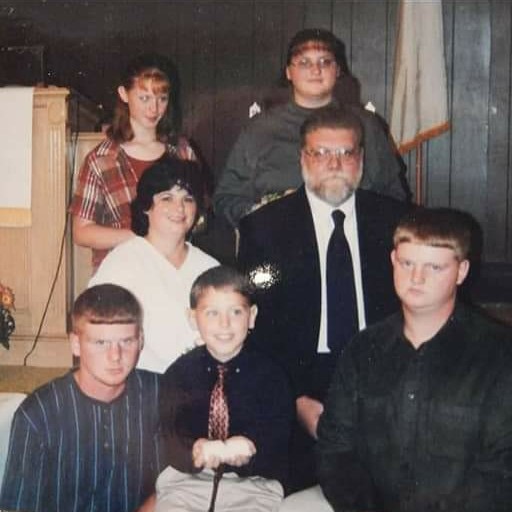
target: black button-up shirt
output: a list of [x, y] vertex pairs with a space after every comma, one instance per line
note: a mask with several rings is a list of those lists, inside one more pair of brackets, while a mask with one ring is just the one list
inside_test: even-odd
[[[294, 411], [294, 405], [289, 384], [283, 370], [266, 355], [245, 347], [238, 355], [226, 363], [225, 390], [229, 412], [229, 437], [242, 435], [254, 442], [257, 451], [248, 464], [240, 467], [226, 465], [225, 472], [233, 471], [242, 477], [259, 476], [285, 483], [288, 467], [288, 447], [291, 423]], [[183, 472], [198, 472], [192, 461], [192, 446], [198, 438], [208, 438], [208, 420], [211, 391], [217, 379], [217, 366], [219, 362], [210, 355], [204, 346], [200, 346], [182, 356], [168, 368], [162, 379], [162, 390], [160, 400], [160, 410], [163, 438], [170, 465]]]
[[403, 336], [403, 318], [397, 314], [359, 334], [347, 349], [339, 362], [320, 423], [318, 448], [319, 478], [324, 492], [336, 511], [355, 510], [388, 511], [392, 512], [461, 511], [487, 512], [512, 510], [512, 331], [486, 319], [479, 314], [459, 305], [444, 327], [430, 340], [416, 350]]

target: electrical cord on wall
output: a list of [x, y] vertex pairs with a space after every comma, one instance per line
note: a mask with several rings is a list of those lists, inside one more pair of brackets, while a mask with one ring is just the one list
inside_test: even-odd
[[68, 191], [68, 196], [66, 202], [66, 212], [65, 221], [60, 243], [59, 253], [56, 270], [51, 284], [48, 296], [38, 327], [38, 329], [30, 349], [23, 359], [23, 366], [27, 366], [27, 360], [36, 349], [44, 324], [55, 288], [59, 275], [61, 269], [64, 256], [67, 234], [70, 216], [69, 209], [73, 191], [73, 177], [75, 168], [77, 147], [79, 132], [79, 99], [77, 95], [76, 120], [76, 131], [71, 133], [70, 143], [71, 147], [69, 164], [71, 171], [71, 182]]
[[55, 288], [61, 267], [64, 253], [64, 248], [65, 246], [70, 213], [67, 213], [65, 219], [64, 228], [61, 240], [59, 254], [56, 271], [52, 282], [47, 300], [39, 324], [38, 329], [31, 347], [29, 351], [25, 356], [23, 362], [23, 366], [27, 366], [27, 360], [34, 351], [39, 340], [49, 307]]

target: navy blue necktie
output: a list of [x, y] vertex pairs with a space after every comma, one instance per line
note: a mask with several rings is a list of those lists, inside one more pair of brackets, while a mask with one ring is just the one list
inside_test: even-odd
[[339, 210], [333, 210], [332, 216], [335, 226], [328, 244], [326, 266], [327, 298], [327, 341], [330, 351], [335, 354], [339, 354], [345, 345], [358, 330], [357, 307], [352, 260], [350, 250], [343, 228], [345, 217], [344, 213]]

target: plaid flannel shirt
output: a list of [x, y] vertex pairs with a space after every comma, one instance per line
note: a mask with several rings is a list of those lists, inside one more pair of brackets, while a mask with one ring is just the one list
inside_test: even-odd
[[[77, 175], [74, 194], [70, 208], [70, 214], [92, 221], [99, 225], [122, 229], [131, 229], [131, 216], [130, 205], [136, 194], [136, 189], [139, 177], [134, 170], [126, 154], [120, 146], [110, 139], [106, 139], [93, 149], [86, 157]], [[169, 155], [184, 159], [193, 160], [197, 158], [185, 139], [181, 139], [179, 145], [166, 145]], [[96, 269], [109, 250], [92, 250], [93, 267]]]

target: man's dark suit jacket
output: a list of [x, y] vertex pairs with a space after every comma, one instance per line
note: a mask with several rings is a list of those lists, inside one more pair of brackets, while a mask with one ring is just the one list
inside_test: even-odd
[[[304, 187], [300, 187], [296, 192], [269, 204], [243, 218], [240, 223], [240, 239], [238, 259], [240, 269], [252, 276], [257, 283], [263, 279], [269, 278], [258, 287], [256, 296], [259, 312], [255, 329], [250, 338], [251, 342], [277, 358], [288, 372], [297, 396], [306, 395], [322, 400], [327, 390], [331, 372], [338, 354], [317, 356], [317, 349], [321, 310], [321, 280], [318, 251], [312, 215]], [[356, 195], [356, 209], [366, 321], [367, 325], [375, 323], [398, 309], [399, 303], [394, 291], [390, 258], [392, 247], [392, 235], [398, 221], [408, 208], [407, 204], [364, 190], [357, 190]], [[323, 384], [313, 383], [313, 374], [318, 375], [318, 364], [320, 360]]]

